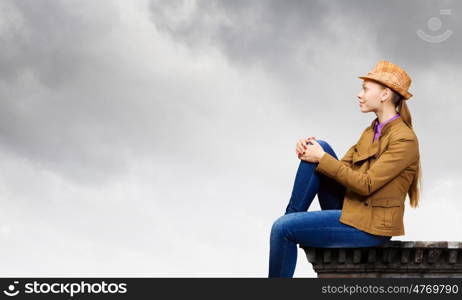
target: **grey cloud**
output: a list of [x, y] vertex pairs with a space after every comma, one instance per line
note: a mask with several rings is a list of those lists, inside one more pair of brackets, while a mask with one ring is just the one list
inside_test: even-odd
[[[290, 64], [300, 64], [300, 61], [291, 59], [307, 39], [311, 47], [306, 50], [306, 65], [319, 49], [317, 41], [327, 44], [333, 51], [332, 55], [343, 55], [335, 52], [338, 38], [335, 33], [335, 26], [347, 26], [349, 36], [360, 35], [366, 31], [365, 38], [356, 46], [358, 51], [347, 54], [349, 60], [361, 57], [361, 48], [368, 44], [374, 45], [382, 57], [403, 65], [418, 68], [428, 68], [435, 64], [443, 63], [460, 65], [461, 39], [462, 19], [457, 17], [462, 5], [459, 1], [385, 1], [292, 1], [198, 1], [196, 6], [189, 6], [183, 1], [175, 1], [151, 0], [152, 20], [159, 29], [167, 32], [177, 40], [193, 47], [210, 44], [218, 46], [231, 60], [244, 66], [248, 64], [262, 64], [266, 67], [278, 70], [290, 67]], [[426, 30], [430, 34], [436, 35], [449, 29], [455, 33], [443, 43], [433, 44], [424, 41], [415, 34], [418, 29]], [[427, 20], [432, 17], [439, 17], [442, 21], [442, 28], [434, 33], [427, 28]], [[439, 16], [440, 9], [451, 9], [452, 15]], [[359, 43], [353, 38], [352, 43]]]
[[297, 50], [308, 34], [312, 40], [329, 37], [323, 29], [328, 21], [326, 5], [321, 1], [294, 1], [290, 3], [285, 1], [197, 1], [197, 6], [190, 6], [184, 1], [151, 0], [152, 21], [159, 29], [169, 33], [176, 39], [193, 47], [204, 45], [218, 46], [227, 56], [242, 67], [247, 65], [259, 64], [265, 66], [270, 63], [273, 67], [284, 69], [291, 61], [291, 53]]
[[7, 1], [2, 4], [5, 8], [2, 18], [6, 20], [0, 43], [2, 50], [2, 56], [0, 56], [0, 78], [13, 80], [19, 76], [22, 72], [29, 71], [48, 87], [55, 87], [65, 80], [70, 81], [93, 61], [92, 45], [96, 43], [110, 31], [117, 16], [116, 11], [107, 0], [102, 2], [106, 3], [104, 7], [105, 18], [96, 18], [103, 6], [93, 4], [89, 1], [73, 2], [42, 0], [38, 6], [35, 2], [19, 0], [21, 1]]
[[88, 1], [45, 1], [39, 3], [27, 1], [9, 1], [3, 2], [0, 46], [2, 50], [0, 57], [0, 95], [2, 102], [0, 113], [0, 143], [2, 148], [16, 155], [27, 158], [33, 163], [82, 182], [91, 183], [103, 182], [126, 169], [126, 160], [132, 150], [133, 140], [139, 138], [136, 128], [145, 125], [131, 119], [131, 112], [124, 103], [137, 92], [124, 90], [122, 85], [113, 83], [125, 80], [117, 71], [117, 55], [105, 56], [105, 51], [111, 48], [107, 38], [119, 21], [119, 13], [111, 1], [96, 2]]

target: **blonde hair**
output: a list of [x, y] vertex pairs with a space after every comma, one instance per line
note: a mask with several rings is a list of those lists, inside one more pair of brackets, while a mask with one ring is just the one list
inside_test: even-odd
[[[420, 157], [419, 155], [417, 170], [412, 182], [409, 188], [408, 193], [410, 201], [410, 206], [414, 208], [418, 207], [420, 200], [421, 193], [422, 187], [422, 173], [421, 168]], [[392, 93], [392, 98], [391, 96], [392, 101], [404, 122], [408, 125], [409, 128], [413, 129], [412, 124], [412, 119], [411, 114], [407, 105], [407, 100], [403, 98], [400, 94], [395, 91], [391, 89]], [[386, 86], [382, 85], [384, 88], [388, 88]]]
[[[408, 191], [410, 202], [411, 207], [416, 208], [418, 207], [420, 201], [420, 197], [422, 188], [422, 173], [421, 169], [420, 156], [419, 156], [416, 174], [414, 177], [410, 187]], [[412, 118], [405, 99], [401, 99], [397, 107], [401, 117], [406, 124], [412, 129]]]

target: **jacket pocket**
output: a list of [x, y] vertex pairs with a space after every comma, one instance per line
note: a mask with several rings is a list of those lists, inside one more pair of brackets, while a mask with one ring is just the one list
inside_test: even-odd
[[402, 215], [402, 211], [401, 204], [394, 199], [386, 198], [382, 198], [380, 199], [374, 199], [371, 201], [372, 213], [372, 223], [376, 228], [383, 229], [390, 229], [398, 226], [401, 222]]
[[366, 150], [359, 150], [359, 148], [355, 148], [352, 157], [352, 163], [357, 163], [365, 160], [374, 155], [374, 153], [370, 153]]
[[356, 163], [367, 160], [372, 157], [377, 157], [378, 147], [379, 146], [374, 146], [370, 145], [370, 146], [357, 145], [356, 147], [355, 145], [354, 151], [352, 155], [352, 163]]

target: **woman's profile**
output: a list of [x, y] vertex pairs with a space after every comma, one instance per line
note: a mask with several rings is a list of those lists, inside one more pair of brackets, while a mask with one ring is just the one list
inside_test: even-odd
[[[389, 61], [380, 61], [367, 75], [359, 77], [364, 81], [358, 96], [361, 113], [374, 112], [377, 117], [362, 133], [356, 144], [351, 146], [342, 159], [338, 160], [334, 151], [327, 142], [311, 137], [297, 141], [296, 152], [300, 162], [295, 178], [292, 193], [284, 215], [280, 217], [273, 223], [270, 236], [269, 277], [293, 277], [297, 259], [297, 243], [306, 246], [330, 248], [341, 247], [374, 247], [389, 241], [391, 237], [405, 235], [403, 220], [406, 196], [409, 195], [411, 208], [419, 205], [421, 172], [418, 140], [413, 130], [411, 116], [406, 101], [413, 96], [408, 90], [412, 80], [403, 69]], [[316, 194], [318, 195], [321, 211], [307, 211]]]

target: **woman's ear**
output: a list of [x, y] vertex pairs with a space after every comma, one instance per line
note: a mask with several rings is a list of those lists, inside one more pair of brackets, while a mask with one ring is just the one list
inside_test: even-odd
[[390, 98], [392, 94], [392, 91], [387, 87], [385, 88], [384, 88], [381, 94], [381, 102], [387, 101], [385, 100], [389, 98]]

